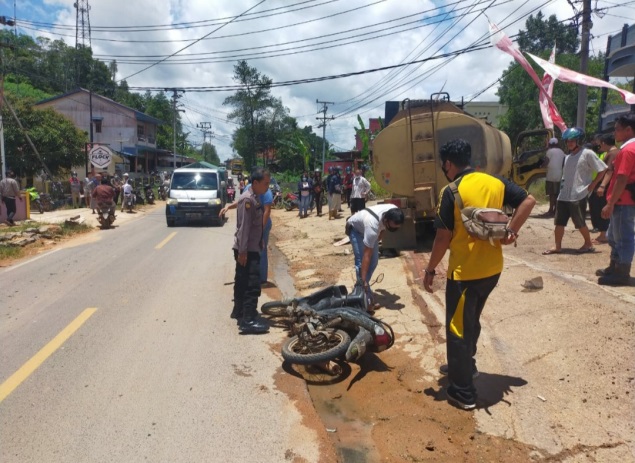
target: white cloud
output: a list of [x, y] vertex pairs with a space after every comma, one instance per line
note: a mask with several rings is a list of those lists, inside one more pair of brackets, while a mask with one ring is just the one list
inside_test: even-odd
[[[374, 4], [376, 0], [316, 1], [299, 5], [294, 8], [308, 7], [289, 14], [281, 14], [300, 0], [267, 0], [252, 12], [278, 8], [274, 15], [260, 19], [232, 22], [177, 55], [182, 58], [197, 53], [207, 53], [250, 48], [311, 38], [362, 27], [355, 33], [324, 37], [320, 42], [348, 36], [362, 38], [361, 34], [400, 23], [396, 22], [374, 27], [370, 25], [446, 5], [442, 12], [451, 16], [471, 8], [478, 10], [488, 6], [487, 15], [511, 36], [525, 25], [524, 15], [545, 2], [543, 13], [547, 16], [555, 13], [561, 21], [574, 14], [567, 0], [538, 1], [506, 0], [487, 1], [479, 0], [442, 0], [388, 0]], [[496, 80], [511, 60], [498, 50], [488, 49], [457, 57], [436, 72], [428, 74], [441, 60], [385, 71], [328, 81], [273, 89], [273, 94], [280, 98], [302, 125], [312, 125], [318, 131], [316, 99], [339, 103], [329, 108], [329, 116], [351, 111], [328, 124], [327, 138], [338, 147], [349, 150], [354, 145], [354, 130], [358, 113], [364, 118], [383, 116], [383, 102], [390, 99], [423, 98], [442, 89], [458, 100], [475, 94]], [[182, 29], [139, 32], [107, 32], [98, 30], [99, 26], [139, 26], [181, 23], [236, 16], [256, 4], [256, 0], [213, 1], [205, 0], [111, 0], [89, 2], [94, 54], [119, 56], [119, 78], [133, 74], [148, 65], [123, 63], [125, 54], [140, 57], [173, 53], [188, 44], [184, 39], [194, 40], [212, 32], [219, 25]], [[333, 48], [264, 59], [247, 59], [248, 63], [276, 82], [359, 71], [393, 65], [412, 60], [423, 48], [428, 47], [418, 59], [429, 57], [440, 49], [439, 54], [467, 47], [487, 33], [487, 21], [482, 15], [468, 26], [477, 13], [472, 13], [449, 30], [450, 21], [403, 32], [392, 29], [386, 37]], [[235, 58], [228, 62], [179, 65], [158, 65], [130, 78], [127, 83], [132, 86], [181, 87], [231, 85]], [[211, 120], [218, 138], [214, 141], [222, 158], [230, 155], [229, 141], [235, 125], [220, 120], [230, 110], [221, 103], [228, 93], [186, 93], [187, 124]], [[619, 32], [622, 23], [635, 18], [635, 8], [600, 0], [598, 7], [608, 7], [610, 16], [593, 16], [593, 51], [605, 51], [607, 33]], [[75, 26], [74, 0], [45, 0], [30, 7], [33, 11], [41, 7], [55, 15], [57, 23]], [[335, 14], [327, 19], [268, 32], [245, 35], [250, 32], [283, 26]], [[18, 18], [38, 19], [18, 4]], [[479, 97], [480, 100], [495, 100], [495, 86]], [[172, 42], [138, 43], [97, 40], [159, 40]], [[423, 23], [440, 20], [432, 17], [439, 11], [419, 15]], [[64, 40], [74, 45], [74, 30], [64, 30]], [[293, 45], [281, 45], [282, 48], [315, 43], [315, 39]], [[365, 6], [357, 11], [340, 15], [336, 13]], [[362, 93], [366, 98], [345, 102]], [[198, 132], [192, 139], [202, 142], [202, 135]], [[510, 21], [521, 17], [520, 21], [508, 26]], [[211, 57], [227, 56], [227, 53], [219, 53]], [[402, 87], [393, 88], [402, 79]]]

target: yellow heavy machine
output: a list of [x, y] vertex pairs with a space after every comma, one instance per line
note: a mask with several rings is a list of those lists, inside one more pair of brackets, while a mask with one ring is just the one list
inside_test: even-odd
[[548, 140], [553, 134], [548, 129], [521, 133], [512, 149], [509, 136], [482, 120], [471, 116], [449, 101], [449, 97], [442, 100], [431, 100], [412, 106], [407, 99], [402, 103], [404, 107], [376, 137], [373, 143], [373, 153], [372, 157], [373, 173], [378, 184], [391, 193], [392, 197], [386, 200], [402, 208], [406, 216], [406, 222], [399, 232], [384, 234], [382, 247], [396, 249], [415, 248], [418, 228], [434, 219], [440, 192], [448, 182], [441, 169], [439, 150], [443, 144], [453, 139], [462, 138], [468, 141], [472, 148], [472, 166], [477, 170], [508, 178], [525, 188], [535, 181], [545, 176], [545, 169], [541, 168]]

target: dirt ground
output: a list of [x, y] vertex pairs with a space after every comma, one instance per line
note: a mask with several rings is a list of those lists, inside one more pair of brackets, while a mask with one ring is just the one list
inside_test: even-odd
[[[608, 245], [597, 246], [593, 254], [576, 254], [583, 238], [572, 227], [566, 230], [563, 254], [544, 256], [540, 253], [553, 245], [553, 221], [540, 215], [545, 209], [539, 206], [523, 229], [517, 246], [505, 248], [505, 270], [485, 309], [477, 359], [481, 375], [476, 381], [479, 397], [477, 410], [469, 413], [450, 406], [444, 396], [445, 379], [438, 373], [438, 366], [445, 362], [444, 277], [436, 277], [434, 294], [424, 292], [421, 282], [431, 243], [416, 251], [402, 251], [398, 257], [381, 258], [376, 274], [384, 273], [385, 279], [373, 288], [382, 307], [375, 314], [391, 325], [396, 333], [396, 346], [383, 353], [366, 355], [359, 364], [350, 364], [342, 376], [330, 381], [318, 372], [285, 366], [285, 374], [306, 378], [309, 392], [332, 446], [324, 452], [323, 461], [332, 463], [334, 451], [341, 462], [511, 462], [536, 461], [559, 462], [635, 462], [635, 357], [632, 350], [635, 331], [635, 287], [609, 288], [597, 286], [594, 270], [605, 267], [609, 258]], [[350, 245], [334, 248], [333, 243], [343, 237], [344, 217], [349, 213], [345, 205], [340, 219], [329, 221], [327, 216], [299, 219], [296, 211], [274, 210], [271, 248], [273, 273], [270, 277], [279, 287], [266, 291], [269, 298], [305, 294], [327, 284], [353, 285], [353, 257]], [[520, 284], [540, 276], [544, 286], [541, 290], [527, 290]], [[289, 279], [279, 261], [285, 257], [295, 289], [282, 281]], [[284, 380], [278, 386], [285, 391]]]

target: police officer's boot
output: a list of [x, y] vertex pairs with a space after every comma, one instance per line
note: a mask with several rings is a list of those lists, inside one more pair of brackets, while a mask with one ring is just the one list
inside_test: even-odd
[[612, 274], [615, 270], [617, 263], [615, 260], [611, 259], [608, 267], [604, 269], [600, 269], [596, 270], [595, 275], [600, 277], [602, 276], [606, 276]]
[[603, 276], [598, 279], [598, 284], [602, 285], [615, 286], [629, 286], [630, 282], [630, 272], [631, 264], [629, 263], [625, 264], [617, 263], [613, 272], [613, 273]]
[[230, 318], [234, 319], [238, 322], [236, 323], [239, 324], [242, 318], [242, 310], [235, 307], [234, 307], [231, 313]]
[[243, 317], [239, 324], [239, 331], [243, 334], [262, 334], [268, 332], [269, 326], [266, 320], [257, 315], [252, 317]]

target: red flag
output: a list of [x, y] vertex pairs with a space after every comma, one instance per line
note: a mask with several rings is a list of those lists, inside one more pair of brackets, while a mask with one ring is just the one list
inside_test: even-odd
[[635, 104], [635, 94], [631, 93], [603, 80], [576, 72], [549, 62], [528, 53], [529, 56], [540, 66], [555, 79], [565, 82], [579, 84], [594, 87], [600, 87], [612, 89], [619, 92], [627, 103], [631, 104]]
[[491, 43], [502, 51], [512, 56], [530, 76], [540, 91], [539, 98], [539, 102], [541, 106], [541, 112], [543, 116], [543, 122], [547, 128], [553, 128], [553, 122], [563, 131], [566, 130], [566, 126], [556, 106], [534, 70], [522, 53], [505, 33], [499, 29], [496, 25], [490, 22], [489, 24], [491, 37]]

